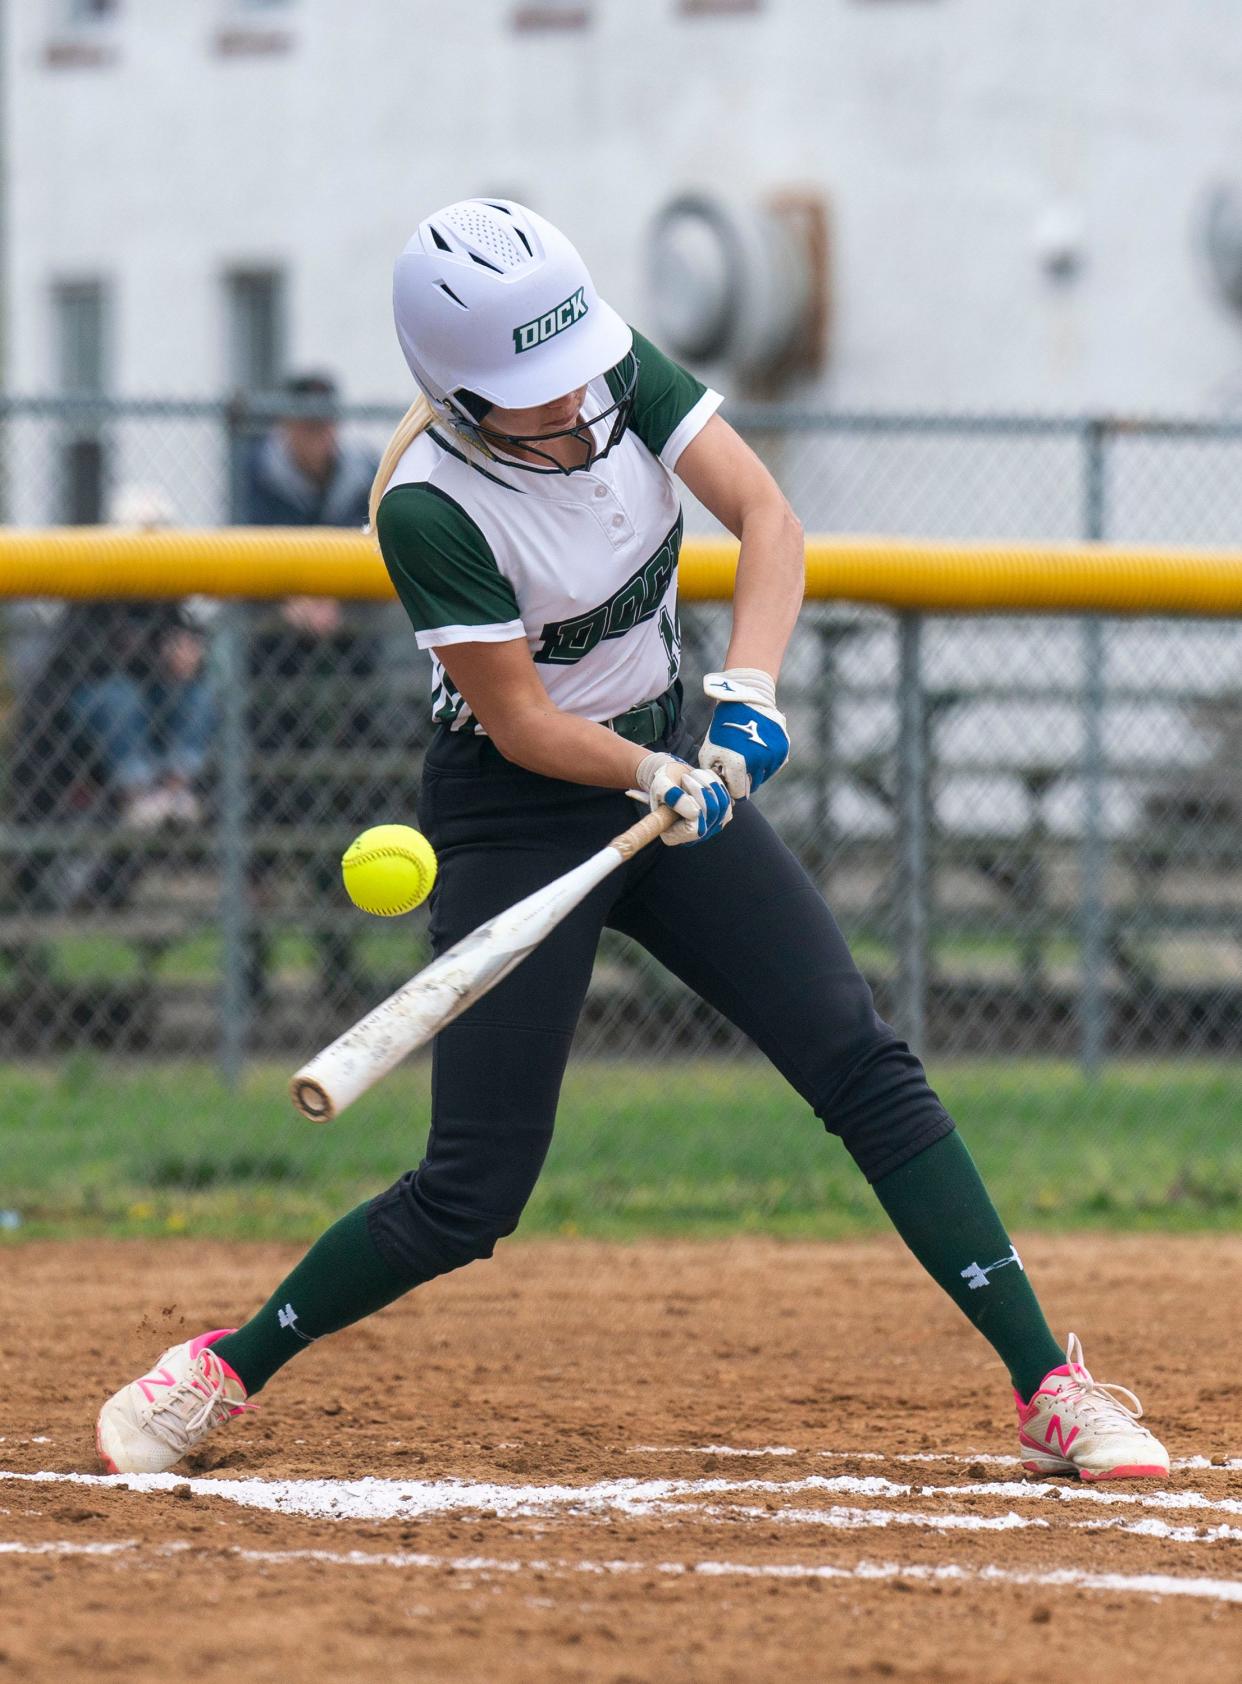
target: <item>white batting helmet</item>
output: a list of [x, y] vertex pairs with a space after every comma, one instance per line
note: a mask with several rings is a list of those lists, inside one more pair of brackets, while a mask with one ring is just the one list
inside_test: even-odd
[[547, 220], [513, 201], [469, 199], [448, 206], [421, 221], [394, 268], [394, 312], [399, 342], [414, 378], [439, 414], [457, 422], [481, 419], [482, 407], [469, 398], [510, 409], [540, 406], [578, 388], [620, 363], [632, 349], [632, 330], [598, 294], [585, 264], [571, 242]]

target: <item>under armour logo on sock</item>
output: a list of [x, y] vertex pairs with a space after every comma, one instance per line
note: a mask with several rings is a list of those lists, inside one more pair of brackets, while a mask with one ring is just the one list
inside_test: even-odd
[[961, 1277], [967, 1281], [971, 1290], [975, 1290], [986, 1287], [990, 1284], [987, 1277], [993, 1272], [1010, 1264], [1014, 1264], [1024, 1272], [1023, 1266], [1015, 1246], [1011, 1245], [1009, 1254], [990, 1265], [982, 1266], [974, 1262], [960, 1272]]
[[298, 1319], [297, 1314], [289, 1302], [277, 1312], [279, 1325], [283, 1329], [291, 1329], [296, 1332], [298, 1331], [294, 1325]]

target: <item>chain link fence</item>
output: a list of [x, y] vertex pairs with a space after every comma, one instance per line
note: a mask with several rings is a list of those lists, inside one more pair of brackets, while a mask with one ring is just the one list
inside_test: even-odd
[[[1235, 622], [927, 617], [808, 603], [780, 687], [792, 723], [793, 761], [760, 799], [828, 897], [888, 1018], [939, 1068], [1029, 1072], [1030, 1089], [1052, 1088], [1062, 1175], [1080, 1176], [1101, 1142], [1173, 1141], [1153, 1202], [1242, 1197], [1233, 1121], [1242, 993], [1242, 633]], [[413, 819], [421, 756], [428, 738], [428, 669], [397, 606], [193, 601], [180, 605], [9, 603], [0, 673], [0, 1056], [12, 1069], [61, 1068], [73, 1055], [168, 1072], [211, 1066], [233, 1088], [254, 1068], [290, 1069], [427, 960], [425, 909], [397, 922], [367, 920], [346, 902], [338, 875], [341, 851], [366, 824]], [[739, 418], [811, 531], [1236, 544], [1242, 531], [1242, 428], [1001, 419], [819, 417], [764, 411]], [[8, 401], [0, 411], [4, 517], [19, 525], [108, 518], [125, 496], [153, 498], [169, 524], [220, 525], [237, 513], [244, 448], [279, 415], [225, 405]], [[606, 938], [577, 1043], [578, 1058], [636, 1063], [753, 1058], [736, 1034], [631, 945]], [[687, 696], [723, 653], [727, 607], [683, 607]], [[395, 413], [350, 409], [333, 417], [348, 446], [377, 457]], [[1046, 1151], [1015, 1120], [1004, 1150], [1036, 1176]], [[1107, 1082], [1143, 1070], [1145, 1099]], [[1190, 1103], [1177, 1073], [1208, 1070]], [[690, 531], [712, 529], [702, 510], [687, 509]]]

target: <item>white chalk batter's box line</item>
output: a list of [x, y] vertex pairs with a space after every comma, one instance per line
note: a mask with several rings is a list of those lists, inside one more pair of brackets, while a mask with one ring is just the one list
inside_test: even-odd
[[687, 1508], [676, 1499], [712, 1497], [728, 1493], [785, 1496], [815, 1493], [873, 1498], [943, 1498], [992, 1496], [1013, 1502], [1060, 1505], [1073, 1504], [1242, 1516], [1242, 1500], [1183, 1490], [1122, 1491], [1112, 1487], [1032, 1481], [974, 1480], [967, 1484], [938, 1485], [897, 1482], [880, 1475], [809, 1475], [790, 1480], [724, 1478], [621, 1478], [584, 1485], [511, 1485], [455, 1479], [428, 1481], [366, 1477], [358, 1480], [295, 1479], [279, 1480], [190, 1477], [170, 1473], [103, 1475], [50, 1472], [0, 1472], [0, 1480], [37, 1484], [60, 1483], [143, 1492], [188, 1488], [193, 1495], [222, 1499], [246, 1507], [327, 1519], [375, 1520], [424, 1518], [435, 1515], [476, 1512], [489, 1516], [543, 1517], [559, 1513], [619, 1513], [639, 1517], [657, 1505]]
[[[262, 1551], [233, 1548], [222, 1553], [226, 1559], [265, 1565], [312, 1563], [336, 1567], [383, 1567], [393, 1570], [439, 1570], [477, 1577], [517, 1576], [530, 1573], [567, 1576], [657, 1575], [690, 1579], [760, 1579], [994, 1585], [1047, 1589], [1070, 1589], [1158, 1598], [1173, 1596], [1242, 1605], [1242, 1582], [1155, 1574], [1096, 1573], [1072, 1569], [1030, 1572], [991, 1565], [972, 1567], [949, 1563], [932, 1565], [864, 1561], [848, 1567], [812, 1563], [652, 1562], [617, 1560], [511, 1559], [484, 1557], [454, 1557], [408, 1552], [329, 1551], [313, 1549]], [[196, 1546], [181, 1542], [150, 1550], [137, 1539], [95, 1544], [63, 1541], [28, 1544], [0, 1541], [0, 1554], [40, 1557], [82, 1557], [136, 1563], [192, 1552]]]
[[[740, 1513], [738, 1505], [702, 1502], [728, 1495], [791, 1498], [809, 1496], [937, 1500], [991, 1496], [1013, 1503], [1055, 1507], [1140, 1510], [1165, 1514], [1242, 1517], [1242, 1500], [1183, 1490], [1124, 1491], [1097, 1485], [975, 1480], [967, 1484], [939, 1485], [897, 1482], [880, 1475], [809, 1475], [790, 1480], [711, 1478], [612, 1479], [587, 1485], [509, 1485], [453, 1479], [427, 1481], [368, 1478], [356, 1480], [299, 1480], [221, 1479], [162, 1474], [87, 1475], [75, 1472], [0, 1472], [0, 1482], [75, 1485], [138, 1492], [189, 1490], [192, 1495], [225, 1500], [244, 1507], [331, 1520], [417, 1519], [459, 1513], [478, 1513], [490, 1518], [547, 1518], [560, 1514], [640, 1517], [698, 1513], [721, 1515]], [[794, 1517], [816, 1512], [803, 1507], [788, 1507], [782, 1512]], [[1177, 1541], [1216, 1541], [1197, 1534]], [[767, 1516], [780, 1512], [773, 1506], [758, 1511]], [[1226, 1539], [1238, 1527], [1215, 1534]], [[1143, 1535], [1166, 1535], [1149, 1529]]]
[[[939, 1533], [988, 1533], [1054, 1529], [1093, 1532], [1108, 1532], [1181, 1544], [1213, 1544], [1242, 1541], [1242, 1528], [1225, 1523], [1204, 1527], [1169, 1523], [1153, 1515], [1138, 1520], [1115, 1516], [1055, 1520], [1010, 1512], [994, 1515], [963, 1514], [839, 1505], [822, 1508], [767, 1506], [697, 1502], [682, 1494], [677, 1501], [646, 1497], [601, 1510], [597, 1503], [585, 1510], [558, 1503], [554, 1509], [532, 1503], [510, 1511], [510, 1518], [547, 1518], [554, 1512], [601, 1520], [621, 1511], [628, 1518], [671, 1520], [691, 1518], [727, 1524], [745, 1519], [786, 1526], [807, 1526], [838, 1531], [858, 1531], [908, 1528]], [[770, 1492], [792, 1489], [769, 1482], [748, 1482], [733, 1489]], [[199, 1481], [214, 1496], [226, 1495], [221, 1485], [231, 1482]], [[333, 1519], [354, 1518], [337, 1507], [330, 1512]]]
[[[982, 1452], [951, 1453], [946, 1452], [892, 1453], [814, 1449], [784, 1446], [741, 1447], [708, 1444], [704, 1445], [638, 1445], [626, 1447], [626, 1453], [636, 1455], [693, 1455], [744, 1458], [779, 1458], [802, 1457], [850, 1462], [914, 1464], [942, 1463], [965, 1466], [976, 1464], [1016, 1468], [1022, 1466], [1020, 1457]], [[1225, 1471], [1242, 1469], [1242, 1457], [1219, 1457], [1194, 1456], [1170, 1461], [1171, 1471]]]

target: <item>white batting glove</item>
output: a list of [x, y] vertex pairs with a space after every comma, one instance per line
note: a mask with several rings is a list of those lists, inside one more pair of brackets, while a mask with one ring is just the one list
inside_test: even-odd
[[699, 766], [712, 770], [722, 779], [734, 800], [745, 799], [787, 763], [790, 746], [785, 716], [775, 706], [775, 680], [761, 669], [735, 668], [705, 676], [704, 693], [716, 702], [711, 724], [698, 754]]
[[727, 788], [713, 772], [694, 767], [666, 751], [648, 754], [639, 764], [635, 775], [640, 791], [654, 812], [668, 805], [678, 814], [678, 822], [663, 833], [661, 840], [668, 845], [678, 845], [705, 840], [719, 833], [732, 817], [732, 802]]

